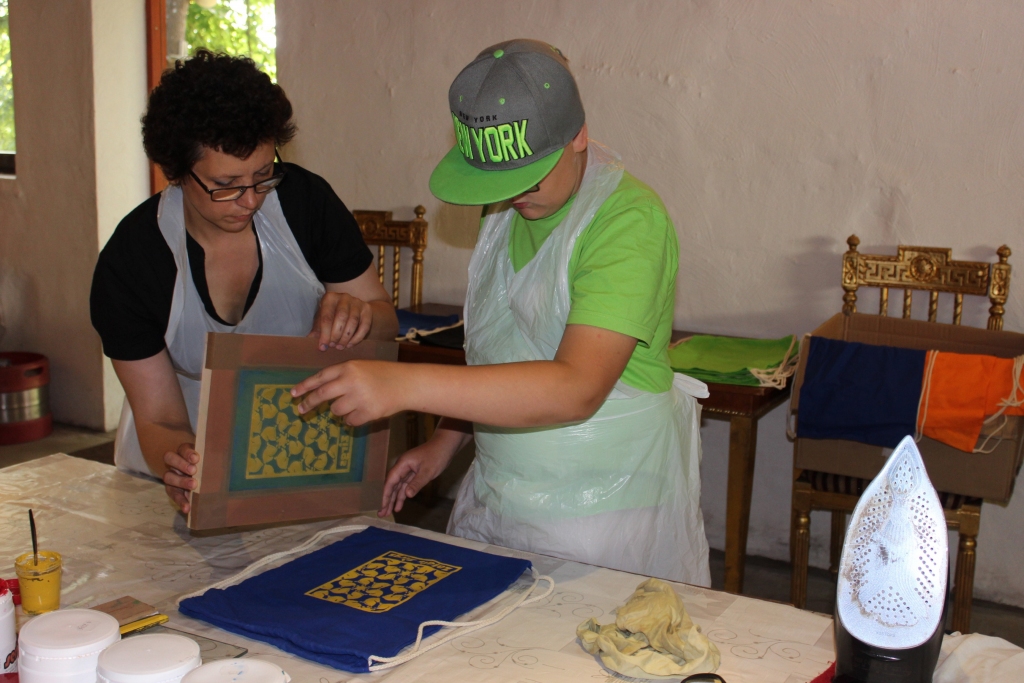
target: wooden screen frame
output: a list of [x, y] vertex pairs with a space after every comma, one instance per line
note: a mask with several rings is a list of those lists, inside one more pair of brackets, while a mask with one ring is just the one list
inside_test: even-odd
[[388, 418], [370, 423], [360, 482], [241, 491], [230, 491], [232, 452], [239, 371], [245, 369], [315, 370], [338, 363], [357, 359], [397, 361], [398, 343], [366, 340], [351, 349], [319, 351], [316, 338], [222, 333], [208, 333], [200, 399], [196, 449], [201, 455], [187, 525], [190, 530], [206, 530], [240, 526], [299, 521], [353, 514], [378, 508], [381, 500], [386, 472], [390, 430]]

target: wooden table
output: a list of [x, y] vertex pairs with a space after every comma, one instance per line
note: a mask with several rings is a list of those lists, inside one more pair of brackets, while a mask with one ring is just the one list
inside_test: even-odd
[[708, 383], [710, 397], [701, 400], [704, 414], [710, 417], [730, 420], [728, 475], [726, 510], [725, 591], [733, 593], [742, 593], [755, 463], [758, 419], [789, 398], [790, 387], [781, 390], [770, 387], [753, 387]]
[[[591, 683], [613, 679], [577, 642], [576, 627], [590, 616], [603, 624], [614, 621], [613, 610], [628, 598], [641, 580], [640, 576], [507, 549], [369, 518], [358, 518], [190, 534], [159, 483], [118, 472], [114, 467], [64, 455], [55, 455], [0, 470], [0, 552], [10, 576], [12, 558], [30, 548], [26, 510], [34, 509], [42, 547], [60, 552], [64, 558], [62, 599], [63, 608], [89, 607], [129, 594], [169, 615], [168, 627], [248, 649], [248, 655], [273, 662], [289, 673], [293, 683], [442, 683], [485, 680], [491, 683]], [[530, 560], [539, 572], [555, 580], [555, 592], [543, 602], [521, 609], [497, 623], [454, 640], [392, 670], [375, 674], [348, 674], [293, 656], [271, 645], [224, 631], [178, 613], [177, 598], [236, 574], [256, 560], [298, 546], [320, 530], [358, 524], [375, 526], [458, 546]], [[832, 618], [788, 606], [682, 584], [672, 584], [691, 617], [721, 652], [720, 674], [730, 683], [786, 683], [812, 680], [834, 660]], [[460, 620], [480, 619], [494, 614], [533, 582], [524, 574], [509, 593], [463, 616]], [[324, 538], [321, 547], [342, 539], [351, 529]], [[428, 645], [446, 635], [446, 631], [425, 639]], [[18, 607], [18, 622], [27, 620]], [[340, 618], [347, 608], [338, 604]]]
[[[703, 408], [703, 414], [713, 418], [729, 420], [730, 428], [726, 509], [725, 590], [732, 593], [742, 593], [756, 455], [757, 423], [762, 416], [788, 399], [791, 387], [780, 390], [770, 387], [755, 387], [708, 383], [710, 397], [699, 400]], [[399, 349], [399, 362], [465, 365], [465, 355], [461, 349], [448, 349], [403, 342]], [[439, 304], [423, 304], [416, 308], [416, 312], [434, 315], [450, 315], [461, 311], [461, 307]], [[678, 330], [673, 330], [673, 341], [696, 333]]]

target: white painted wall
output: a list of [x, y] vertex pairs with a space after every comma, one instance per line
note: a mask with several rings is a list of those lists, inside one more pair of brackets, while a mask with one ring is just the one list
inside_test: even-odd
[[17, 178], [0, 180], [0, 299], [7, 329], [1, 348], [36, 351], [49, 357], [52, 371], [51, 406], [58, 420], [101, 427], [103, 391], [99, 339], [89, 331], [88, 286], [97, 251], [91, 36], [87, 29], [91, 22], [89, 1], [13, 0], [9, 4], [17, 141]]
[[[891, 250], [899, 243], [952, 246], [956, 257], [989, 260], [1004, 242], [1023, 258], [1024, 94], [1024, 5], [1008, 0], [974, 3], [940, 0], [685, 2], [674, 1], [556, 0], [489, 2], [445, 0], [278, 0], [278, 59], [280, 80], [294, 103], [301, 133], [285, 154], [327, 177], [351, 208], [391, 208], [410, 217], [413, 205], [423, 202], [432, 228], [426, 258], [425, 300], [462, 303], [479, 210], [442, 205], [430, 196], [426, 181], [433, 166], [454, 142], [445, 94], [453, 77], [481, 49], [500, 40], [526, 36], [550, 41], [568, 54], [584, 99], [591, 135], [620, 151], [631, 171], [660, 192], [680, 234], [681, 258], [675, 321], [678, 328], [767, 337], [807, 332], [841, 308], [840, 259], [849, 233], [859, 234], [864, 252]], [[786, 441], [781, 409], [761, 419], [749, 549], [751, 553], [787, 560], [792, 446]], [[984, 507], [976, 586], [977, 596], [1024, 606], [1024, 495], [1005, 508]], [[723, 547], [727, 424], [709, 420], [704, 429], [704, 507], [711, 545]], [[1024, 292], [1016, 288], [1007, 307], [1006, 329], [1024, 327]], [[814, 562], [826, 562], [827, 519], [819, 513], [814, 520]], [[984, 320], [981, 304], [964, 317], [972, 325]]]
[[[140, 120], [146, 108], [147, 91], [145, 3], [134, 0], [92, 0], [93, 88], [98, 248], [102, 248], [122, 218], [150, 194], [148, 163], [142, 145]], [[124, 393], [109, 360], [101, 355], [103, 367], [103, 417], [105, 429], [114, 429], [119, 419]]]
[[17, 177], [0, 179], [0, 317], [6, 329], [0, 349], [34, 351], [47, 355], [52, 363], [51, 406], [56, 420], [105, 430], [115, 426], [121, 395], [89, 319], [88, 299], [93, 268], [100, 248], [122, 215], [148, 196], [148, 188], [138, 120], [145, 103], [145, 25], [143, 4], [132, 0], [10, 0], [10, 16], [17, 144]]

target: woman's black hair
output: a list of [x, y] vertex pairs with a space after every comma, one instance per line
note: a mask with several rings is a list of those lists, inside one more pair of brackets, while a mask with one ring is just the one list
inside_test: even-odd
[[282, 88], [274, 83], [248, 57], [235, 57], [199, 49], [193, 57], [176, 63], [174, 68], [165, 72], [149, 97], [147, 111], [142, 118], [143, 143], [147, 156], [161, 168], [166, 178], [173, 183], [182, 181], [200, 157], [205, 146], [242, 159], [246, 158], [261, 144], [271, 140], [279, 147], [292, 139], [297, 131], [292, 118], [292, 107]]

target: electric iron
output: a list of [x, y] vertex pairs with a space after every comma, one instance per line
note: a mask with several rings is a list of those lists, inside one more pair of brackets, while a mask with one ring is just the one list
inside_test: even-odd
[[931, 683], [942, 641], [948, 577], [948, 547], [946, 521], [938, 496], [929, 479], [913, 437], [903, 439], [861, 497], [855, 509], [845, 539], [838, 576], [835, 625], [836, 667], [833, 683]]

